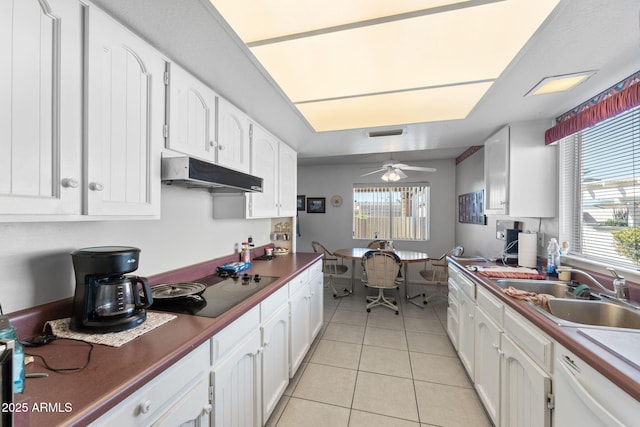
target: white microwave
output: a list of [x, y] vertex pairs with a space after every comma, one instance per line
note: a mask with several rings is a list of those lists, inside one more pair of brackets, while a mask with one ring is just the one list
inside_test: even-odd
[[13, 426], [13, 362], [14, 340], [10, 340], [0, 339], [0, 392], [1, 398], [0, 427], [9, 427]]

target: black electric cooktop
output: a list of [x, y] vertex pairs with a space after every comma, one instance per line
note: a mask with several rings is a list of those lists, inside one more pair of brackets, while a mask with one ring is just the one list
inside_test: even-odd
[[244, 274], [240, 273], [225, 278], [215, 274], [193, 281], [207, 286], [201, 293], [167, 299], [156, 299], [149, 309], [154, 310], [196, 315], [206, 317], [217, 317], [252, 295], [274, 282], [278, 277]]

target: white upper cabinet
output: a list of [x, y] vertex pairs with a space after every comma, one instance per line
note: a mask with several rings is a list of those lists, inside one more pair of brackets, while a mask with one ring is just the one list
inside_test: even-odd
[[82, 36], [81, 7], [78, 2], [57, 0], [5, 0], [0, 3], [0, 109], [0, 214], [3, 220], [17, 219], [29, 214], [75, 214], [79, 212], [82, 187], [80, 186], [82, 121]]
[[556, 213], [556, 204], [558, 183], [557, 170], [557, 152], [555, 146], [547, 146], [544, 142], [544, 132], [550, 125], [547, 121], [518, 122], [502, 128], [485, 142], [484, 159], [486, 213], [508, 215], [512, 217], [554, 217]]
[[167, 63], [166, 68], [165, 84], [167, 85], [166, 110], [167, 121], [165, 133], [166, 139], [166, 148], [206, 160], [216, 162], [216, 94], [208, 87], [175, 63]]
[[295, 216], [296, 212], [297, 159], [297, 153], [292, 149], [256, 124], [251, 124], [251, 174], [263, 178], [263, 193], [252, 193], [248, 195], [248, 212], [247, 217], [254, 218], [265, 218], [291, 216]]
[[85, 15], [86, 37], [86, 87], [87, 111], [86, 172], [87, 194], [85, 211], [91, 215], [158, 215], [160, 206], [160, 148], [163, 142], [164, 104], [163, 76], [166, 62], [156, 50], [97, 8], [89, 7]]
[[296, 216], [297, 210], [296, 196], [297, 192], [297, 153], [284, 143], [279, 143], [279, 170], [278, 215], [282, 217], [285, 216]]
[[278, 180], [279, 174], [278, 170], [279, 142], [277, 139], [256, 124], [252, 124], [251, 151], [251, 173], [256, 176], [263, 178], [263, 189], [262, 193], [252, 193], [248, 195], [249, 199], [249, 216], [253, 218], [266, 218], [278, 216]]
[[223, 98], [218, 97], [218, 114], [217, 153], [217, 161], [220, 165], [237, 170], [242, 172], [249, 173], [250, 169], [250, 122], [248, 116], [233, 105]]

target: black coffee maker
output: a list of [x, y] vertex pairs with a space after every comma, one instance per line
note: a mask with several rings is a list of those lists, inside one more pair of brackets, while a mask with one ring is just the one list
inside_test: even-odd
[[[133, 328], [143, 323], [146, 319], [146, 310], [153, 302], [150, 287], [146, 278], [135, 276], [125, 276], [124, 274], [135, 271], [138, 267], [140, 249], [132, 247], [116, 246], [82, 248], [71, 253], [76, 278], [76, 286], [70, 323], [70, 329], [82, 332], [117, 332]], [[142, 288], [142, 298], [138, 290], [139, 284]]]

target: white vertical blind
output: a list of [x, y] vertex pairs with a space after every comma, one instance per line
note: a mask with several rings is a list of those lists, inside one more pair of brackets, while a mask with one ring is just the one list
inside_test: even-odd
[[393, 184], [376, 186], [356, 184], [353, 192], [354, 206], [353, 237], [365, 239], [412, 240], [428, 240], [429, 232], [429, 183], [418, 183], [416, 184]]
[[640, 107], [636, 107], [560, 141], [560, 204], [560, 239], [570, 241], [572, 254], [593, 260], [635, 269], [640, 267], [640, 165]]

